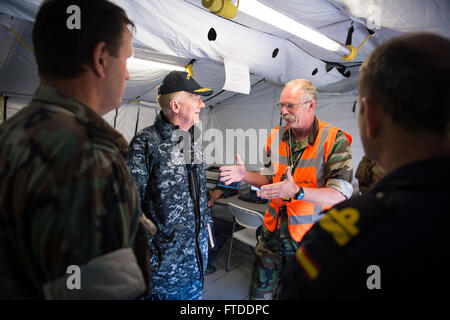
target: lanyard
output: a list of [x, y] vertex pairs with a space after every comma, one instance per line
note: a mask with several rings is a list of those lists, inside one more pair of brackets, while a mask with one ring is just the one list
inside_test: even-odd
[[[293, 155], [291, 141], [292, 143], [291, 136], [291, 132], [290, 128], [288, 128], [289, 142], [290, 143], [286, 143], [286, 152], [288, 156], [289, 167], [290, 166], [292, 170], [292, 175], [294, 175], [294, 172], [297, 165], [304, 150], [300, 151], [299, 154], [295, 160], [296, 161], [292, 161], [292, 157]], [[289, 148], [288, 150], [288, 146], [289, 144]]]
[[[298, 155], [294, 162], [292, 162], [292, 157], [293, 151], [292, 153], [291, 139], [291, 135], [290, 128], [288, 128], [289, 139], [289, 143], [286, 143], [286, 151], [288, 158], [289, 165], [291, 168], [292, 176], [294, 176], [295, 170], [297, 165], [304, 150], [301, 150]], [[284, 201], [289, 201], [292, 199], [290, 198], [280, 198]], [[285, 173], [283, 173], [281, 179], [282, 182], [285, 178]], [[277, 225], [278, 223], [278, 216], [277, 218]], [[289, 144], [289, 150], [288, 148], [287, 144], [288, 146]]]

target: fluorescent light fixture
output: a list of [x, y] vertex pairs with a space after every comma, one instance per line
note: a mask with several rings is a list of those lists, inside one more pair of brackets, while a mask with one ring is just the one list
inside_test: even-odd
[[174, 65], [169, 63], [165, 63], [153, 61], [152, 60], [142, 59], [133, 57], [129, 57], [127, 61], [127, 67], [131, 69], [137, 70], [148, 69], [155, 69], [170, 70], [185, 71], [185, 67], [184, 66]]
[[240, 0], [238, 10], [242, 12], [290, 33], [325, 49], [336, 52], [342, 56], [349, 56], [351, 52], [349, 48], [306, 26], [257, 1], [255, 0]]

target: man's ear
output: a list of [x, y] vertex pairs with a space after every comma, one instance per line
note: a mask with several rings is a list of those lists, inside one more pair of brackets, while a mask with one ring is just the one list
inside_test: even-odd
[[317, 102], [316, 100], [312, 100], [308, 108], [309, 110], [307, 111], [315, 112], [315, 107], [316, 109]]
[[375, 104], [374, 101], [370, 100], [366, 98], [363, 98], [363, 102], [365, 105], [365, 111], [363, 115], [366, 119], [367, 129], [367, 133], [369, 137], [373, 139], [378, 137], [380, 129], [382, 124], [381, 117], [381, 112], [380, 107]]
[[173, 99], [171, 99], [169, 103], [169, 105], [173, 113], [178, 114], [180, 110], [180, 106], [177, 100]]
[[108, 59], [109, 55], [106, 47], [106, 43], [104, 42], [99, 42], [94, 46], [93, 53], [93, 72], [99, 77], [103, 79], [106, 77], [106, 72], [105, 70], [108, 64]]

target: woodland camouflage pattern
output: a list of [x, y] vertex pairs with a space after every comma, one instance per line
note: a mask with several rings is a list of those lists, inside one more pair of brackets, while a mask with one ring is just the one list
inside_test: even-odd
[[283, 258], [294, 256], [298, 247], [298, 243], [291, 238], [288, 228], [286, 212], [283, 210], [280, 219], [280, 228], [271, 233], [264, 224], [262, 225], [261, 238], [255, 249], [255, 257], [252, 269], [252, 277], [249, 289], [249, 296], [253, 298], [262, 299], [270, 299], [275, 295], [283, 263]]
[[379, 164], [365, 156], [363, 156], [356, 170], [355, 177], [358, 181], [360, 192], [364, 193], [368, 191], [376, 181], [376, 175], [378, 179], [382, 178], [386, 173]]
[[[206, 165], [202, 154], [201, 139], [195, 139], [182, 150], [180, 141], [190, 138], [190, 134], [169, 123], [161, 111], [156, 118], [154, 125], [146, 128], [137, 133], [130, 143], [127, 163], [137, 186], [142, 210], [146, 216], [156, 224], [158, 231], [155, 236], [149, 238], [149, 243], [151, 255], [150, 260], [153, 282], [152, 299], [168, 298], [183, 299], [200, 298], [202, 288], [197, 288], [200, 292], [200, 296], [191, 295], [182, 297], [170, 294], [182, 290], [193, 293], [188, 288], [193, 286], [198, 287], [197, 283], [203, 284], [203, 274], [206, 269], [208, 252], [207, 224], [211, 219], [210, 211], [207, 205], [206, 188]], [[196, 165], [200, 192], [200, 221], [197, 222], [194, 201], [188, 176], [188, 171], [186, 163], [183, 158], [189, 153], [182, 151], [193, 148], [195, 155], [192, 162]], [[198, 254], [196, 240], [196, 226], [199, 226], [198, 245], [202, 254]]]
[[132, 246], [138, 225], [139, 207], [136, 189], [127, 169], [124, 158], [127, 141], [90, 108], [58, 92], [54, 88], [41, 86], [36, 92], [30, 104], [0, 126], [0, 298], [42, 298], [42, 284], [66, 274], [68, 265], [81, 266], [94, 258], [119, 249]]

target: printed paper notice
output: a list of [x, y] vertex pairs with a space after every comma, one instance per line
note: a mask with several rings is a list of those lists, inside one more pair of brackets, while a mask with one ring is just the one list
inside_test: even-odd
[[235, 62], [225, 57], [224, 60], [225, 72], [226, 76], [225, 83], [223, 90], [226, 90], [246, 94], [248, 95], [250, 92], [250, 81], [249, 66], [247, 65]]

